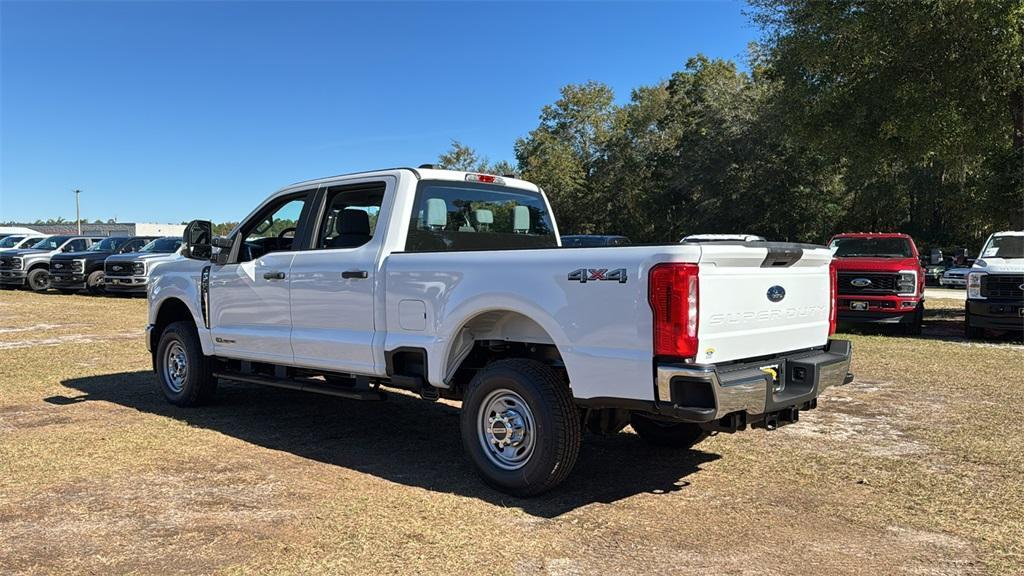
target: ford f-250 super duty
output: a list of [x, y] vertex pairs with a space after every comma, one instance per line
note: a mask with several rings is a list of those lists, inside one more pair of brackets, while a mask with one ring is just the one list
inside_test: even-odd
[[43, 238], [29, 248], [6, 250], [0, 253], [0, 285], [9, 286], [27, 286], [32, 290], [38, 292], [46, 291], [50, 286], [49, 264], [53, 256], [64, 253], [83, 251], [102, 238], [76, 236], [58, 235]]
[[461, 433], [465, 450], [487, 483], [516, 495], [536, 494], [555, 486], [569, 474], [577, 457], [583, 427], [609, 434], [631, 424], [642, 438], [657, 443], [689, 447], [709, 431], [734, 432], [754, 425], [769, 429], [798, 419], [799, 411], [814, 408], [822, 389], [849, 381], [850, 342], [829, 339], [835, 324], [834, 283], [829, 250], [819, 246], [761, 242], [562, 249], [548, 200], [536, 186], [516, 178], [423, 168], [360, 173], [305, 182], [282, 189], [263, 202], [226, 237], [211, 238], [210, 222], [194, 221], [185, 230], [183, 259], [162, 264], [150, 281], [148, 343], [164, 395], [175, 405], [196, 405], [212, 398], [218, 378], [298, 389], [357, 399], [379, 399], [382, 386], [413, 390], [429, 401], [441, 397], [462, 400]]
[[50, 263], [50, 281], [51, 287], [64, 293], [73, 293], [84, 288], [93, 294], [102, 293], [104, 286], [104, 262], [111, 255], [135, 252], [156, 238], [145, 236], [123, 237], [108, 237], [94, 244], [84, 251], [61, 254], [52, 257]]
[[128, 254], [119, 254], [108, 257], [104, 262], [105, 272], [104, 280], [106, 292], [113, 293], [146, 294], [151, 273], [162, 263], [180, 259], [182, 237], [163, 237], [154, 240], [142, 247], [139, 251]]
[[1024, 335], [1024, 231], [1006, 231], [993, 234], [986, 241], [978, 259], [974, 263], [967, 276], [967, 295], [965, 321], [965, 330], [967, 338], [981, 338], [986, 329], [1015, 332]]
[[834, 255], [837, 275], [838, 309], [838, 320], [843, 323], [876, 323], [896, 326], [905, 334], [916, 335], [921, 333], [924, 311], [924, 271], [921, 266], [917, 249], [911, 237], [901, 233], [843, 233], [833, 237], [828, 244]]

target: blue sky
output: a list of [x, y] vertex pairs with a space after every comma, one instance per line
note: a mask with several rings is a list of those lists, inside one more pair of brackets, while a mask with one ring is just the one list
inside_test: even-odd
[[238, 220], [274, 189], [300, 180], [360, 170], [431, 162], [457, 138], [493, 160], [513, 160], [512, 143], [537, 125], [540, 108], [556, 99], [561, 85], [596, 80], [609, 84], [623, 102], [632, 88], [665, 79], [695, 53], [741, 61], [757, 32], [738, 2], [622, 3], [209, 3], [205, 2], [19, 3], [0, 1], [0, 221], [74, 216], [74, 188], [82, 189], [82, 218], [169, 222], [201, 218]]

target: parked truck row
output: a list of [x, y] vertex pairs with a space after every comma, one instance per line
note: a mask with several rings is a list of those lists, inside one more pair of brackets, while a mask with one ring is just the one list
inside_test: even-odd
[[157, 264], [180, 257], [182, 238], [141, 236], [131, 237], [97, 237], [66, 235], [41, 236], [13, 235], [0, 239], [0, 248], [9, 243], [10, 247], [0, 251], [0, 286], [5, 288], [22, 287], [38, 292], [54, 289], [64, 293], [84, 291], [94, 294], [105, 292], [126, 292], [145, 293], [150, 273]]

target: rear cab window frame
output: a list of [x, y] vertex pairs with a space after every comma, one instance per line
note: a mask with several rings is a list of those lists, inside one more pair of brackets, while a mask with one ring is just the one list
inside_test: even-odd
[[[404, 248], [405, 253], [425, 253], [475, 251], [492, 251], [559, 248], [557, 228], [551, 214], [551, 209], [542, 192], [497, 184], [436, 179], [438, 180], [423, 180], [418, 183], [412, 205]], [[430, 189], [462, 189], [468, 192], [477, 191], [504, 194], [529, 198], [533, 204], [521, 204], [541, 211], [541, 220], [547, 228], [547, 234], [528, 234], [518, 235], [513, 233], [477, 231], [470, 232], [446, 229], [452, 223], [449, 219], [444, 230], [435, 231], [425, 230], [420, 227], [421, 221], [420, 212], [426, 219], [427, 207]], [[451, 245], [451, 234], [460, 235], [464, 234], [497, 235], [507, 239], [522, 237], [536, 239], [524, 243], [520, 246], [512, 245], [487, 247], [482, 245], [478, 247]], [[531, 211], [531, 230], [536, 225]], [[449, 215], [452, 207], [448, 204]], [[449, 244], [442, 248], [441, 243]], [[435, 245], [429, 246], [432, 241]]]

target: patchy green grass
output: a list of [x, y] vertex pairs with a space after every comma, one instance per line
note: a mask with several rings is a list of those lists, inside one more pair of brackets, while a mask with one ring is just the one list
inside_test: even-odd
[[761, 430], [713, 436], [687, 452], [650, 448], [629, 431], [610, 437], [587, 436], [575, 474], [556, 492], [526, 501], [484, 488], [461, 453], [456, 403], [429, 404], [399, 393], [386, 403], [364, 404], [273, 389], [224, 384], [216, 406], [188, 410], [166, 405], [157, 387], [142, 339], [146, 303], [141, 299], [46, 295], [4, 291], [0, 293], [0, 572], [25, 573], [419, 574], [653, 574], [1018, 574], [1024, 571], [1024, 433], [1016, 420], [1024, 410], [1024, 347], [1012, 342], [967, 343], [960, 336], [961, 301], [930, 301], [924, 337], [910, 338], [873, 333], [853, 334], [855, 383], [826, 391], [817, 410], [802, 414], [800, 422], [771, 433]]

